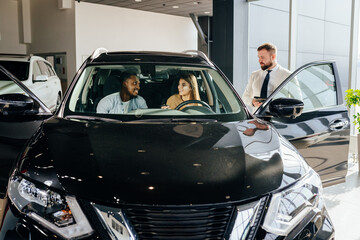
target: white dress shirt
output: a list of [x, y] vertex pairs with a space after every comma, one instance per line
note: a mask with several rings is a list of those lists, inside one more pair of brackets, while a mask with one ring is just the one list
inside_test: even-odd
[[[265, 78], [268, 72], [269, 71], [260, 69], [258, 70], [253, 72], [250, 77], [248, 83], [244, 92], [242, 98], [246, 105], [252, 107], [252, 101], [255, 96], [256, 96], [260, 97], [261, 89]], [[269, 96], [287, 77], [291, 75], [291, 72], [278, 64], [272, 69], [271, 69], [267, 92], [267, 96]]]

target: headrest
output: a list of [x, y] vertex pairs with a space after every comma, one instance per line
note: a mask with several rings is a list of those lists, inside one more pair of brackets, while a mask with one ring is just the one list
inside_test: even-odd
[[121, 89], [121, 82], [118, 76], [112, 75], [110, 75], [108, 79], [106, 81], [104, 85], [103, 91], [103, 95], [106, 96], [116, 92], [119, 92]]

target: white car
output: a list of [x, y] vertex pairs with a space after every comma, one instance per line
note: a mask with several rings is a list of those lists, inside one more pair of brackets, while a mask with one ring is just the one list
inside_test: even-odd
[[[0, 64], [16, 77], [36, 95], [51, 111], [55, 111], [56, 108], [60, 103], [62, 97], [61, 82], [50, 63], [41, 57], [37, 56], [28, 56], [6, 55], [0, 55]], [[4, 74], [0, 74], [0, 94], [15, 93], [23, 92]]]

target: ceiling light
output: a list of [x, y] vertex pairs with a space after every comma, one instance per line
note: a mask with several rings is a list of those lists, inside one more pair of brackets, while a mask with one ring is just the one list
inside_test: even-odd
[[174, 6], [171, 8], [175, 8], [176, 9], [180, 7], [178, 6]]
[[210, 13], [209, 11], [207, 11], [203, 13], [207, 14], [211, 14]]
[[135, 2], [141, 2], [143, 0], [135, 0]]

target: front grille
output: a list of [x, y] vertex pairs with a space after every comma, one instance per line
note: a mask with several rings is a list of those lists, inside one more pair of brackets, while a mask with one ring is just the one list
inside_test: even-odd
[[191, 207], [157, 208], [153, 207], [143, 208], [127, 208], [123, 210], [139, 238], [142, 240], [162, 239], [173, 240], [204, 240], [209, 239], [214, 240], [219, 239], [223, 239], [225, 232], [234, 209], [234, 206], [212, 207]]

